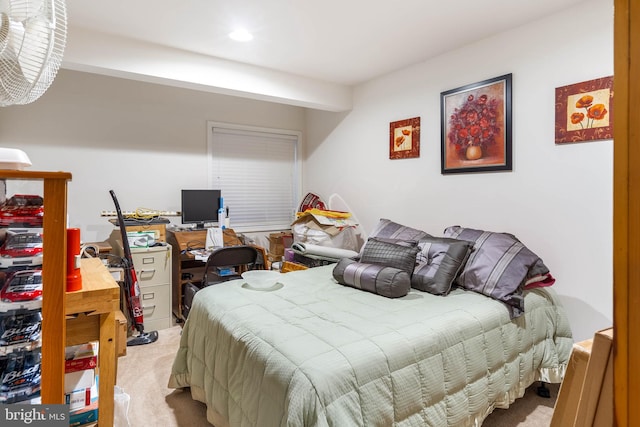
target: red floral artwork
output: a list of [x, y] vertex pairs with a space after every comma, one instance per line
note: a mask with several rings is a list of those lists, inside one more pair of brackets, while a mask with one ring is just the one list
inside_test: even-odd
[[464, 104], [459, 108], [455, 108], [449, 120], [449, 131], [448, 138], [450, 142], [456, 146], [456, 150], [462, 155], [468, 146], [478, 146], [482, 148], [486, 148], [491, 145], [495, 144], [497, 135], [501, 132], [500, 122], [501, 118], [498, 113], [500, 100], [493, 98], [489, 98], [486, 94], [482, 94], [476, 98], [473, 94], [469, 94]]
[[420, 156], [420, 116], [408, 119], [402, 120], [390, 123], [390, 132], [389, 155], [389, 159], [398, 159], [415, 158]]
[[613, 139], [613, 77], [605, 77], [562, 87], [556, 89], [556, 109], [555, 140], [557, 144], [609, 139]]
[[576, 102], [575, 106], [580, 109], [585, 108], [587, 115], [587, 120], [585, 124], [583, 121], [585, 117], [583, 113], [574, 112], [571, 116], [571, 122], [574, 124], [580, 124], [583, 129], [588, 128], [594, 128], [594, 120], [603, 120], [607, 112], [605, 105], [601, 103], [592, 105], [594, 97], [590, 95], [584, 95]]
[[442, 173], [454, 173], [511, 170], [511, 74], [502, 76], [457, 88], [441, 93], [442, 141], [441, 166]]

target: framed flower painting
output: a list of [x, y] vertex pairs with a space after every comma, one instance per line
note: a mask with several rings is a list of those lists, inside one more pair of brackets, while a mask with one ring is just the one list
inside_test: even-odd
[[556, 116], [555, 125], [555, 143], [560, 144], [609, 139], [613, 139], [613, 77], [609, 76], [566, 86], [555, 88], [555, 112]]
[[390, 123], [389, 156], [390, 159], [416, 158], [420, 156], [420, 117], [416, 117]]
[[501, 76], [446, 91], [441, 93], [441, 174], [496, 171], [512, 171], [512, 73]]

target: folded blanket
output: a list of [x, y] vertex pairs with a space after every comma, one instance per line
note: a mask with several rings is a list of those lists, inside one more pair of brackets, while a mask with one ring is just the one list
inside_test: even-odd
[[341, 248], [329, 247], [298, 242], [292, 244], [291, 249], [295, 252], [302, 255], [314, 258], [318, 258], [338, 261], [343, 258], [351, 258], [358, 255], [358, 252], [351, 250]]

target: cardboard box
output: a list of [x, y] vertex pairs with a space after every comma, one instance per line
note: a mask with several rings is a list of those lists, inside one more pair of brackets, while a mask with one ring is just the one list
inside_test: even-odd
[[65, 383], [64, 387], [66, 395], [71, 395], [76, 392], [80, 392], [84, 394], [87, 390], [94, 386], [96, 372], [95, 369], [84, 369], [86, 370], [81, 370], [69, 372], [65, 373]]
[[281, 273], [286, 273], [292, 271], [304, 270], [308, 269], [308, 267], [297, 263], [288, 261], [284, 261], [281, 268]]
[[282, 256], [278, 256], [268, 255], [268, 257], [267, 258], [269, 263], [273, 265], [274, 264], [281, 262], [282, 262], [283, 257]]
[[[152, 224], [135, 226], [129, 225], [126, 226], [126, 232], [151, 232], [154, 236], [156, 241], [162, 242], [166, 242], [166, 224]], [[119, 233], [119, 227], [116, 227]]]
[[[157, 224], [159, 225], [139, 226], [127, 226], [126, 228], [128, 241], [130, 248], [146, 248], [157, 242], [166, 242], [166, 228], [164, 224]], [[107, 241], [112, 247], [112, 252], [115, 248], [115, 253], [119, 253], [116, 248], [122, 248], [122, 236], [119, 227], [115, 227], [112, 231]], [[162, 231], [158, 230], [161, 226]]]
[[578, 343], [574, 343], [571, 355], [555, 404], [550, 427], [558, 427], [573, 426], [576, 414], [583, 382], [591, 350], [593, 339], [589, 339]]
[[66, 347], [65, 352], [65, 373], [70, 373], [90, 369], [95, 369], [97, 366], [98, 351], [99, 345], [98, 341], [93, 341], [87, 343]]
[[156, 240], [156, 231], [134, 231], [136, 232], [127, 231], [127, 237], [129, 244], [130, 248], [147, 248], [151, 245], [155, 244]]
[[280, 258], [284, 256], [284, 252], [285, 248], [290, 248], [293, 241], [293, 234], [290, 232], [280, 232], [276, 233], [271, 233], [268, 238], [269, 242], [269, 257]]
[[97, 399], [97, 390], [96, 379], [98, 352], [99, 345], [97, 341], [94, 341], [83, 344], [65, 347], [65, 372], [64, 381], [65, 401], [69, 406], [70, 414], [76, 413], [83, 413], [82, 417], [88, 412]]
[[581, 426], [608, 427], [613, 425], [613, 329], [608, 329], [597, 332], [594, 336], [592, 349], [586, 370], [576, 417], [575, 426]]
[[[77, 396], [80, 401], [84, 397], [86, 405], [78, 409], [73, 410], [70, 406], [69, 419], [69, 423], [70, 427], [75, 427], [98, 421], [98, 398], [99, 378], [97, 374], [95, 377], [94, 385], [85, 392], [84, 396], [80, 395]], [[66, 394], [66, 403], [71, 406], [71, 396]], [[77, 402], [75, 406], [80, 406]]]
[[612, 345], [613, 329], [608, 329], [596, 332], [593, 339], [574, 344], [571, 356], [555, 405], [550, 427], [581, 427], [585, 426], [610, 427], [613, 422], [613, 364]]

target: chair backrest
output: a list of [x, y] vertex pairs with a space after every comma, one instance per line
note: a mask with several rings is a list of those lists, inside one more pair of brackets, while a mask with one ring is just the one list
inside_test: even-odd
[[[216, 281], [223, 281], [232, 278], [237, 278], [242, 269], [251, 269], [256, 263], [258, 256], [258, 252], [256, 248], [248, 245], [241, 245], [237, 246], [232, 246], [217, 248], [210, 254], [205, 265], [205, 269], [203, 277], [203, 284], [210, 284], [212, 276], [220, 280]], [[233, 274], [228, 277], [220, 277], [216, 271], [219, 268], [228, 268], [235, 268], [237, 274]]]

